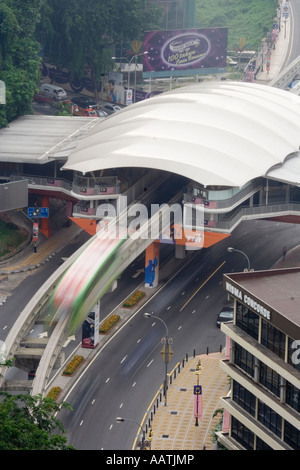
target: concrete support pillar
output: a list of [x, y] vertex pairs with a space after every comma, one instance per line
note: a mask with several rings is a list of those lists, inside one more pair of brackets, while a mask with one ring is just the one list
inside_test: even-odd
[[185, 245], [175, 245], [175, 259], [184, 259], [186, 255]]
[[66, 204], [66, 216], [69, 217], [67, 218], [72, 217], [73, 203], [71, 201], [67, 201]]
[[160, 245], [159, 241], [156, 241], [146, 248], [145, 265], [145, 287], [157, 287], [159, 280], [159, 251]]
[[[49, 218], [41, 218], [40, 221], [40, 225], [39, 229], [48, 239], [51, 235], [51, 230], [49, 224]], [[45, 196], [44, 195], [42, 199], [42, 203], [41, 207], [49, 207], [49, 197]]]

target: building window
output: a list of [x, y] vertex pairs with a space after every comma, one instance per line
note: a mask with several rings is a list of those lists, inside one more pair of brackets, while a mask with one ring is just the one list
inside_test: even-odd
[[232, 398], [234, 402], [235, 402], [240, 406], [246, 411], [253, 416], [255, 416], [256, 408], [256, 397], [250, 392], [246, 389], [240, 384], [234, 380], [233, 385], [233, 394]]
[[262, 319], [261, 343], [270, 350], [272, 351], [283, 360], [285, 359], [285, 343], [286, 335], [271, 324], [267, 320]]
[[267, 388], [267, 389], [278, 397], [280, 397], [280, 375], [272, 369], [265, 364], [261, 362], [260, 363], [260, 384]]
[[289, 445], [295, 450], [300, 450], [300, 431], [293, 426], [289, 423], [285, 421], [284, 440], [288, 445]]
[[256, 450], [273, 450], [272, 448], [261, 439], [257, 436], [256, 437]]
[[235, 343], [235, 358], [234, 362], [236, 366], [240, 368], [252, 377], [254, 377], [254, 361], [255, 359], [253, 355], [239, 345], [239, 344]]
[[245, 449], [249, 450], [253, 450], [254, 448], [254, 433], [252, 432], [243, 424], [234, 417], [232, 415], [231, 424], [231, 437], [241, 444]]
[[295, 341], [295, 340], [289, 337], [288, 340], [288, 358], [287, 362], [291, 365], [296, 369], [300, 371], [300, 348], [299, 341]]
[[258, 421], [260, 422], [271, 431], [279, 437], [281, 438], [282, 428], [282, 418], [273, 410], [268, 406], [259, 400], [258, 405]]
[[237, 304], [236, 321], [236, 325], [244, 331], [258, 341], [259, 321], [259, 316], [242, 304], [238, 303]]
[[289, 382], [287, 380], [286, 385], [286, 403], [290, 406], [295, 410], [300, 413], [300, 390], [293, 385]]

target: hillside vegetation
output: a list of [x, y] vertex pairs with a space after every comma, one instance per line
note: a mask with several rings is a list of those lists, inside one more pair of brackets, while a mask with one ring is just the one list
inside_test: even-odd
[[212, 27], [228, 27], [228, 50], [235, 50], [243, 37], [245, 40], [245, 49], [252, 50], [257, 50], [260, 46], [262, 38], [266, 36], [267, 32], [272, 30], [273, 20], [277, 16], [278, 0], [196, 0], [197, 16], [197, 23], [201, 28]]

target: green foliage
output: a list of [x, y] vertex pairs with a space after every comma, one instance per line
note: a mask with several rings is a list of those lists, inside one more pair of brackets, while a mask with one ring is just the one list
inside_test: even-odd
[[31, 104], [35, 90], [39, 80], [39, 68], [40, 64], [39, 51], [39, 44], [34, 38], [36, 23], [40, 20], [39, 11], [41, 0], [5, 0], [0, 1], [0, 29], [1, 33], [0, 52], [0, 78], [5, 82], [6, 90], [6, 105], [0, 105], [0, 127], [4, 127], [10, 122], [20, 116], [31, 112]]
[[209, 0], [197, 0], [197, 25], [202, 28], [209, 27], [228, 27], [228, 50], [235, 50], [240, 41], [240, 38], [246, 38], [245, 48], [249, 50], [257, 50], [261, 44], [261, 40], [272, 27], [278, 4], [277, 0]]
[[[11, 395], [4, 392], [0, 392], [0, 450], [74, 450], [73, 446], [67, 443], [66, 437], [59, 433], [64, 433], [63, 426], [54, 415], [62, 407], [50, 398], [43, 398], [39, 395], [35, 396], [25, 395]], [[69, 405], [65, 403], [61, 406], [71, 409]]]
[[6, 255], [11, 252], [15, 251], [27, 238], [27, 234], [19, 230], [18, 227], [11, 223], [6, 223], [0, 219], [0, 257]]
[[[158, 15], [158, 9], [152, 6], [148, 9], [146, 0], [103, 0], [95, 2], [94, 0], [69, 0], [65, 2], [58, 0], [47, 0], [48, 9], [46, 14], [47, 20], [42, 15], [42, 21], [38, 31], [38, 37], [44, 48], [46, 61], [55, 64], [58, 69], [65, 67], [71, 71], [71, 78], [81, 79], [88, 69], [96, 89], [101, 79], [101, 75], [107, 71], [111, 64], [111, 58], [114, 53], [115, 44], [143, 38], [143, 33], [148, 22], [153, 23]], [[43, 28], [46, 22], [48, 26], [47, 29]]]

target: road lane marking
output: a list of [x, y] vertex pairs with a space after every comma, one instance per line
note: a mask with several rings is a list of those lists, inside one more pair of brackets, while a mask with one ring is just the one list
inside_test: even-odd
[[147, 367], [148, 367], [153, 363], [153, 359], [148, 363]]
[[106, 383], [108, 383], [110, 379], [111, 378], [107, 378], [106, 381]]
[[126, 360], [127, 356], [128, 355], [124, 356], [124, 357], [120, 362], [121, 364]]
[[194, 293], [181, 308], [180, 311], [180, 313], [199, 291], [213, 276], [226, 262], [227, 261], [223, 261], [210, 276], [206, 279]]

